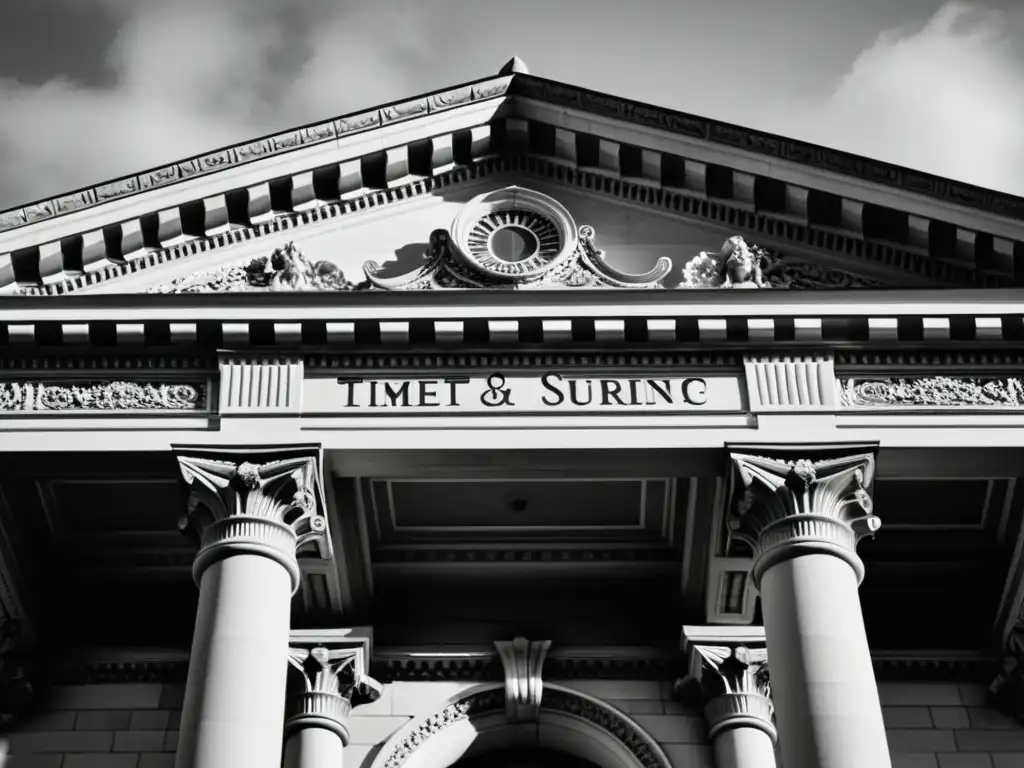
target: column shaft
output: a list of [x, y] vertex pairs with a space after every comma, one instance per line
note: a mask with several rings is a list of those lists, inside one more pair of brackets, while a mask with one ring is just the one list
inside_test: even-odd
[[750, 727], [739, 727], [720, 731], [713, 739], [714, 760], [716, 768], [775, 768], [776, 763], [774, 746], [768, 734], [762, 729]]
[[848, 562], [830, 554], [806, 554], [772, 564], [763, 574], [760, 585], [765, 628], [771, 663], [773, 696], [781, 739], [781, 751], [784, 768], [888, 768], [891, 764], [859, 598], [857, 576]]
[[278, 561], [256, 554], [236, 554], [210, 564], [201, 575], [198, 607], [175, 768], [221, 768], [238, 765], [247, 768], [280, 768], [287, 670], [282, 661], [288, 653], [292, 583], [290, 574]]
[[284, 753], [284, 768], [343, 768], [344, 745], [340, 736], [332, 730], [315, 727], [294, 730], [287, 738]]

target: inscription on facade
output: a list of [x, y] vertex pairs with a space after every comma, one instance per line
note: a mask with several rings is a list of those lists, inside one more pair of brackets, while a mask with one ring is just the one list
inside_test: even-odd
[[304, 411], [345, 415], [381, 415], [401, 413], [487, 414], [580, 412], [598, 413], [743, 411], [740, 383], [736, 377], [666, 376], [634, 376], [584, 377], [552, 372], [530, 377], [512, 376], [500, 371], [482, 375], [444, 376], [398, 379], [344, 376], [334, 379], [309, 379], [305, 382]]

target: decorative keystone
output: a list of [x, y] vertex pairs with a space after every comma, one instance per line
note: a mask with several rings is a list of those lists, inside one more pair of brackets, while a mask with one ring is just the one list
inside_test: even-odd
[[505, 679], [506, 713], [509, 722], [532, 722], [538, 719], [543, 692], [542, 671], [544, 661], [551, 644], [551, 640], [539, 641], [530, 641], [521, 636], [511, 641], [496, 641], [495, 645], [504, 667]]
[[182, 530], [193, 529], [199, 534], [200, 548], [193, 565], [193, 575], [198, 584], [204, 570], [215, 562], [233, 554], [246, 553], [270, 557], [285, 567], [291, 577], [293, 592], [298, 589], [301, 577], [296, 555], [298, 549], [311, 544], [316, 545], [322, 558], [330, 557], [327, 523], [320, 495], [320, 466], [318, 451], [312, 455], [298, 455], [271, 461], [238, 461], [179, 453], [178, 460], [182, 475], [190, 490], [188, 513], [178, 524]]
[[882, 523], [873, 513], [872, 499], [868, 491], [874, 472], [874, 457], [869, 453], [819, 461], [804, 459], [792, 461], [733, 452], [732, 458], [743, 493], [737, 495], [728, 523], [731, 537], [749, 544], [754, 552], [753, 580], [758, 587], [765, 571], [774, 564], [801, 554], [816, 552], [833, 554], [847, 561], [854, 570], [859, 584], [864, 578], [864, 565], [855, 552], [860, 539], [877, 531]]
[[705, 715], [709, 729], [709, 738], [714, 738], [718, 733], [731, 728], [756, 728], [768, 734], [774, 744], [777, 739], [777, 730], [774, 724], [774, 708], [771, 700], [767, 653], [763, 629], [759, 627], [684, 627], [683, 650], [688, 653], [690, 669], [687, 679], [698, 683], [706, 699]]

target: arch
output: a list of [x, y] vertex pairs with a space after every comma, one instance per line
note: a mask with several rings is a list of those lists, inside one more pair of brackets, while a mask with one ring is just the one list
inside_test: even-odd
[[657, 742], [629, 717], [605, 702], [561, 685], [545, 684], [537, 722], [519, 723], [509, 722], [505, 712], [506, 700], [504, 685], [485, 683], [446, 701], [434, 713], [413, 719], [387, 741], [373, 762], [370, 768], [448, 768], [461, 759], [497, 750], [516, 747], [535, 748], [561, 752], [578, 757], [600, 768], [672, 768], [669, 760]]

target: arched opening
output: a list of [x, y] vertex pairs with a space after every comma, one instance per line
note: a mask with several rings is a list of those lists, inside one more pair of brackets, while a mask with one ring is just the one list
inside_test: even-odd
[[497, 750], [473, 757], [464, 758], [455, 763], [453, 768], [598, 768], [595, 764], [577, 756], [554, 750], [539, 748], [510, 748]]
[[630, 718], [605, 702], [561, 685], [545, 685], [537, 721], [518, 722], [506, 712], [505, 686], [486, 684], [467, 691], [441, 704], [434, 712], [413, 720], [391, 737], [373, 761], [371, 768], [437, 768], [495, 766], [606, 768], [670, 768], [670, 761], [655, 740]]

